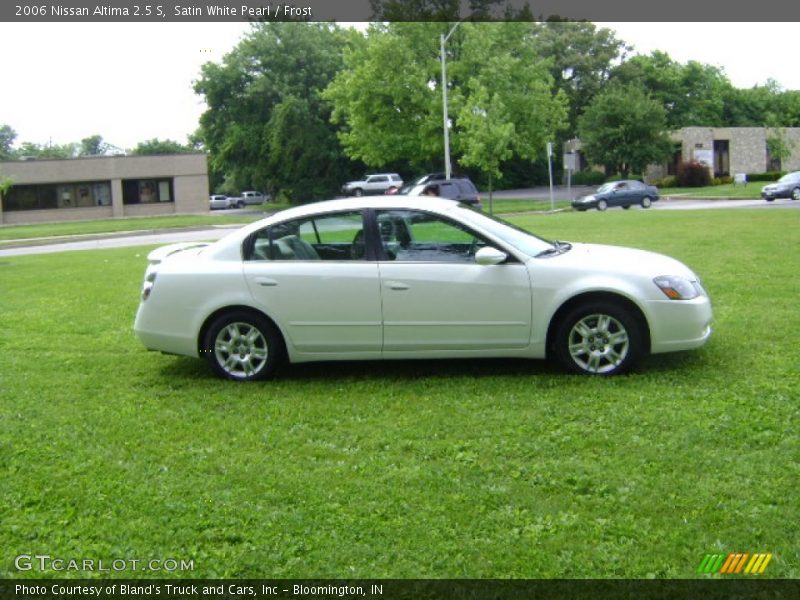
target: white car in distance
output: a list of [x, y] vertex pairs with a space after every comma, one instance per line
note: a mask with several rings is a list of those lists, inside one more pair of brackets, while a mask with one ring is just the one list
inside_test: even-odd
[[630, 370], [643, 355], [697, 348], [710, 339], [712, 314], [711, 303], [696, 274], [680, 262], [660, 254], [618, 247], [545, 240], [503, 221], [441, 198], [395, 196], [336, 200], [295, 207], [249, 225], [211, 244], [173, 244], [150, 253], [134, 328], [145, 347], [167, 353], [205, 358], [219, 376], [241, 381], [269, 378], [283, 361], [306, 361], [494, 357], [555, 358], [570, 372], [609, 376]]

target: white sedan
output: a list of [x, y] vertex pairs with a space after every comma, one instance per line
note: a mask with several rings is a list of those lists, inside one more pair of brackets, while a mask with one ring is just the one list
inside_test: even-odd
[[206, 358], [217, 375], [240, 381], [268, 378], [285, 359], [294, 362], [339, 360], [495, 357], [555, 358], [571, 372], [612, 376], [630, 369], [642, 355], [697, 348], [711, 335], [712, 305], [697, 276], [683, 263], [656, 253], [610, 246], [548, 241], [502, 221], [445, 199], [393, 196], [329, 201], [289, 209], [251, 224], [212, 244], [175, 244], [151, 252], [134, 327], [136, 335], [149, 350]]

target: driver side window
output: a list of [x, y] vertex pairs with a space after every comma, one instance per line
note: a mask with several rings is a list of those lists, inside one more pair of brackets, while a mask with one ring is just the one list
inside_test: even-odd
[[389, 260], [421, 262], [450, 262], [473, 263], [475, 252], [488, 245], [486, 241], [464, 226], [427, 212], [408, 210], [377, 211], [378, 227], [384, 252]]

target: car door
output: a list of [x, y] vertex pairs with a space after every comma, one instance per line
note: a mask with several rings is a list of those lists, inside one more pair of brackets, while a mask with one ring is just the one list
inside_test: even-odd
[[414, 351], [434, 351], [495, 350], [527, 347], [530, 339], [532, 300], [529, 274], [525, 266], [512, 257], [506, 264], [480, 265], [475, 262], [475, 252], [489, 243], [467, 227], [439, 215], [417, 210], [379, 210], [376, 215], [381, 247], [378, 266], [380, 271], [380, 291], [383, 307], [383, 344], [384, 356], [393, 352]]
[[381, 301], [376, 262], [367, 260], [364, 249], [363, 220], [361, 211], [348, 211], [295, 219], [267, 227], [251, 236], [245, 248], [244, 274], [251, 293], [257, 304], [280, 325], [290, 343], [297, 351], [311, 353], [374, 352], [378, 357], [382, 343]]

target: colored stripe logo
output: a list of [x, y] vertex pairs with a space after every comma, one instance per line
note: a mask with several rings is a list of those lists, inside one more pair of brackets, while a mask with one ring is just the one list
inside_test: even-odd
[[745, 553], [732, 553], [728, 554], [706, 554], [697, 568], [697, 573], [745, 574], [749, 574], [754, 575], [763, 573], [771, 560], [773, 555], [770, 553], [757, 553], [753, 554]]

